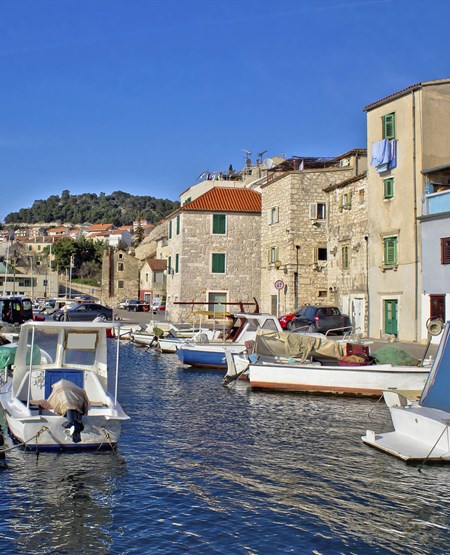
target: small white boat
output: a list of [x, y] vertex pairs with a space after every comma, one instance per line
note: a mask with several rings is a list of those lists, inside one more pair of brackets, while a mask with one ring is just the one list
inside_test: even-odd
[[364, 443], [409, 462], [420, 461], [441, 461], [450, 462], [450, 397], [448, 393], [450, 388], [450, 321], [445, 326], [433, 365], [419, 401], [414, 402], [397, 392], [388, 391], [384, 392], [385, 401], [389, 408], [392, 420], [394, 431], [379, 433], [368, 429], [362, 439]]
[[169, 334], [163, 337], [159, 337], [153, 334], [146, 332], [136, 332], [132, 334], [132, 339], [135, 343], [148, 346], [163, 353], [175, 353], [179, 347], [193, 343], [217, 340], [222, 334], [220, 331], [207, 329], [205, 328], [193, 334], [191, 338], [174, 337]]
[[0, 402], [5, 412], [9, 432], [15, 441], [30, 449], [61, 450], [112, 448], [118, 443], [121, 430], [121, 421], [129, 419], [118, 402], [119, 339], [117, 347], [113, 394], [108, 389], [107, 346], [107, 331], [112, 327], [120, 327], [120, 323], [43, 322], [30, 321], [22, 325], [12, 372], [0, 390]]
[[410, 366], [394, 366], [390, 364], [371, 364], [369, 346], [363, 342], [348, 340], [329, 340], [325, 336], [293, 334], [286, 332], [280, 333], [258, 333], [255, 344], [255, 354], [248, 356], [234, 356], [228, 358], [228, 370], [223, 382], [226, 385], [246, 372], [251, 388], [279, 391], [302, 392], [367, 396], [380, 396], [385, 389], [398, 389], [413, 396], [420, 395], [429, 373], [429, 368]]

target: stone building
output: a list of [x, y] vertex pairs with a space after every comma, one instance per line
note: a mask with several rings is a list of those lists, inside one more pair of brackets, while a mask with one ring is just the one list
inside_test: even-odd
[[139, 273], [141, 262], [133, 256], [122, 251], [116, 251], [109, 249], [104, 255], [102, 261], [102, 302], [108, 306], [113, 307], [123, 300], [127, 298], [137, 299], [139, 294]]
[[262, 197], [261, 244], [261, 309], [276, 314], [287, 313], [304, 304], [325, 303], [329, 303], [329, 290], [327, 272], [328, 253], [327, 246], [327, 194], [325, 188], [351, 178], [365, 170], [367, 165], [366, 149], [356, 149], [335, 158], [292, 158], [276, 166], [267, 173], [266, 183], [261, 186]]
[[368, 171], [369, 233], [369, 333], [373, 338], [391, 334], [402, 340], [417, 341], [426, 340], [426, 331], [421, 323], [428, 317], [430, 307], [426, 307], [426, 313], [422, 317], [422, 261], [420, 231], [420, 217], [425, 184], [424, 170], [438, 167], [448, 163], [450, 148], [450, 79], [418, 83], [364, 107], [367, 114], [367, 138], [371, 154], [371, 165]]
[[[214, 187], [174, 212], [169, 219], [167, 277], [167, 317], [172, 320], [193, 320], [192, 310], [210, 310], [216, 312], [239, 310], [238, 306], [230, 306], [224, 303], [237, 302], [252, 303], [254, 297], [259, 299], [261, 277], [259, 255], [261, 208], [261, 194], [255, 191], [243, 188]], [[181, 305], [176, 302], [189, 302], [199, 304]], [[251, 311], [253, 306], [246, 306]]]
[[367, 172], [342, 182], [328, 186], [323, 190], [327, 195], [328, 216], [327, 221], [327, 265], [328, 299], [331, 304], [341, 307], [344, 313], [350, 316], [355, 332], [363, 335], [367, 335], [368, 301], [368, 283], [367, 279], [368, 251], [368, 216], [367, 193]]

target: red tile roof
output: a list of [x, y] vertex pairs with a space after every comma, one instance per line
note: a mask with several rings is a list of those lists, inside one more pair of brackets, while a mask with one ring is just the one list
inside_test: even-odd
[[182, 211], [212, 211], [235, 212], [250, 212], [261, 213], [261, 194], [253, 190], [245, 188], [214, 187], [199, 197], [179, 209]]
[[89, 232], [102, 231], [106, 231], [114, 228], [113, 224], [93, 224], [85, 231]]
[[159, 270], [166, 270], [167, 268], [167, 262], [166, 260], [150, 258], [148, 258], [144, 261], [150, 266], [151, 269], [156, 271]]

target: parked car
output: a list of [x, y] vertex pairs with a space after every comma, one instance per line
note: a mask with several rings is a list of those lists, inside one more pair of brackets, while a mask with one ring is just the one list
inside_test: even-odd
[[310, 331], [325, 333], [331, 330], [337, 330], [335, 334], [342, 334], [346, 331], [351, 331], [352, 326], [351, 321], [348, 315], [342, 314], [338, 308], [334, 306], [321, 306], [310, 305], [302, 307], [292, 320], [291, 329], [310, 327]]
[[127, 307], [125, 308], [129, 311], [136, 311], [134, 312], [141, 311], [148, 311], [149, 309], [149, 304], [144, 301], [138, 300], [130, 300]]
[[118, 308], [123, 309], [127, 309], [129, 304], [131, 300], [132, 299], [125, 299], [119, 303]]
[[165, 311], [166, 309], [166, 303], [164, 302], [155, 306], [152, 306], [152, 310], [153, 314], [156, 314], [161, 311]]
[[71, 321], [93, 321], [98, 317], [110, 321], [113, 317], [113, 313], [112, 309], [96, 303], [82, 303], [80, 304], [76, 304], [70, 307], [66, 310], [58, 310], [53, 315], [53, 320], [64, 321], [62, 320]]
[[278, 318], [281, 326], [284, 329], [288, 329], [288, 330], [292, 329], [293, 324], [292, 323], [293, 319], [298, 315], [301, 309], [297, 309], [293, 312], [285, 315], [283, 315]]

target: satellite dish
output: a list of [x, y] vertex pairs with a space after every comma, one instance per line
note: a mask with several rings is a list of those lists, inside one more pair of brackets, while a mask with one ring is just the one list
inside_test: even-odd
[[275, 164], [272, 158], [265, 158], [263, 161], [263, 165], [266, 169], [270, 169], [274, 167], [275, 165]]

